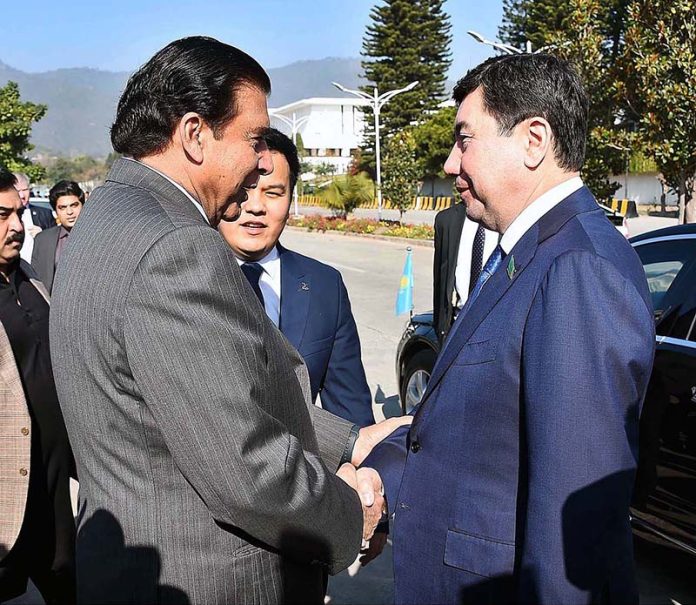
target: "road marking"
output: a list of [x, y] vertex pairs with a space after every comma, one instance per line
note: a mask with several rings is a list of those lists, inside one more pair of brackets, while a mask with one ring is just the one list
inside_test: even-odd
[[328, 264], [338, 269], [343, 269], [359, 273], [365, 273], [368, 271], [361, 269], [345, 265], [339, 263], [329, 262], [326, 264]]

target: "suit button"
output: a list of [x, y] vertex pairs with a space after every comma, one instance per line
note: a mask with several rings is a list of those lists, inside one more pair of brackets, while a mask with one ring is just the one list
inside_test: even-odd
[[19, 474], [22, 476], [26, 476], [28, 473], [27, 469], [23, 468], [20, 468], [19, 470]]
[[29, 430], [27, 427], [23, 427], [22, 429], [21, 427], [21, 434], [24, 436], [28, 436], [30, 431]]
[[410, 448], [412, 453], [417, 453], [421, 448], [419, 442], [415, 441], [411, 444]]

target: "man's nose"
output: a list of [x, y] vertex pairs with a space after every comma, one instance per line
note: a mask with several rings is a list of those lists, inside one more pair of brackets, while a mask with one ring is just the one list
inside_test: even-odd
[[460, 174], [461, 170], [461, 154], [456, 145], [455, 144], [452, 148], [448, 157], [444, 164], [443, 168], [445, 173], [450, 176], [456, 176]]
[[247, 190], [247, 199], [243, 203], [243, 208], [245, 212], [253, 214], [261, 214], [265, 213], [265, 205], [263, 202], [263, 197], [258, 188], [256, 188]]
[[13, 213], [10, 218], [9, 229], [17, 233], [23, 233], [25, 229], [21, 217], [18, 213]]

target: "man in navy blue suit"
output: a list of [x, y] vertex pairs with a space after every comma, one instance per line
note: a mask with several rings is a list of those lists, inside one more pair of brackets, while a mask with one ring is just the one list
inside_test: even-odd
[[260, 177], [257, 187], [248, 191], [248, 199], [243, 203], [241, 213], [235, 220], [223, 220], [218, 229], [228, 243], [270, 318], [302, 356], [309, 371], [313, 400], [320, 394], [323, 408], [362, 427], [375, 423], [370, 393], [361, 359], [360, 343], [347, 292], [339, 272], [326, 264], [286, 249], [278, 241], [286, 223], [293, 191], [300, 171], [300, 166], [296, 148], [290, 139], [278, 130], [271, 129], [265, 138], [274, 162], [273, 173]]
[[544, 53], [491, 58], [468, 73], [453, 89], [457, 110], [454, 145], [445, 166], [465, 204], [468, 217], [503, 235], [445, 341], [411, 428], [396, 433], [365, 461], [382, 475], [393, 518], [396, 603], [637, 603], [629, 509], [637, 457], [639, 415], [652, 367], [654, 343], [653, 315], [644, 273], [635, 252], [604, 216], [579, 176], [585, 153], [588, 99], [577, 75], [566, 62]]

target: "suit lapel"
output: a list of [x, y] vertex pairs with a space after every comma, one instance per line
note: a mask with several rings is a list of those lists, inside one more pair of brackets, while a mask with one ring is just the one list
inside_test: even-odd
[[[582, 212], [599, 211], [594, 198], [587, 188], [583, 187], [555, 206], [524, 234], [514, 247], [496, 272], [488, 281], [464, 317], [459, 318], [457, 323], [439, 355], [425, 394], [419, 407], [421, 409], [461, 350], [481, 323], [531, 262], [540, 243], [557, 232], [571, 219]], [[511, 278], [507, 270], [510, 257], [514, 257], [515, 272]]]
[[310, 303], [311, 289], [311, 276], [307, 275], [295, 255], [278, 244], [278, 248], [281, 264], [281, 277], [280, 330], [294, 347], [299, 350], [302, 343], [302, 339], [307, 321]]

